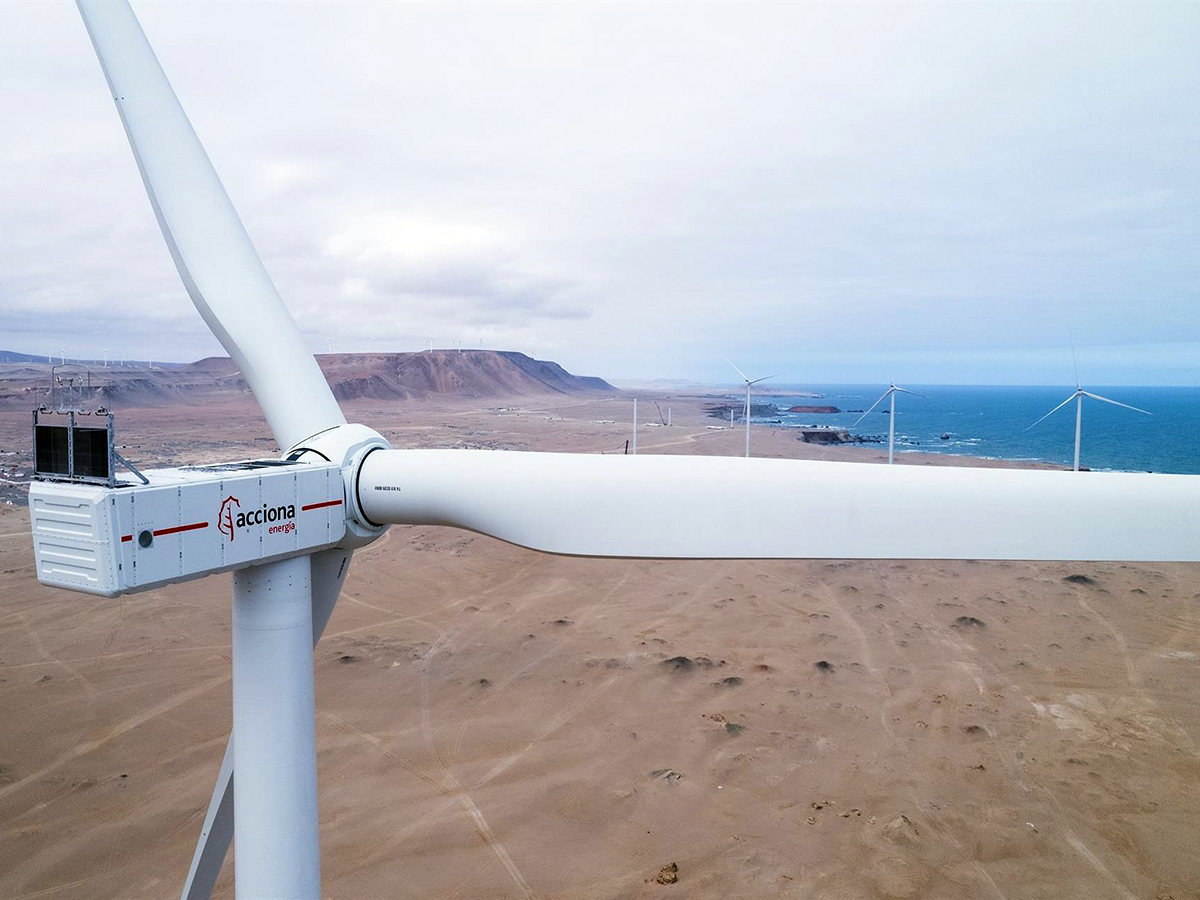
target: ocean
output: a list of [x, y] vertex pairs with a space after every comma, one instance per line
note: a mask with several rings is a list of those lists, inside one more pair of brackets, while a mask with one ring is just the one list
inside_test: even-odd
[[[925, 452], [1015, 460], [1035, 460], [1070, 465], [1073, 457], [1075, 410], [1073, 402], [1031, 430], [1025, 429], [1072, 393], [1071, 386], [986, 386], [902, 385], [924, 396], [896, 395], [896, 452]], [[1149, 387], [1085, 386], [1085, 390], [1151, 411], [1152, 417], [1084, 398], [1080, 465], [1095, 470], [1140, 471], [1200, 474], [1200, 387]], [[774, 416], [752, 416], [752, 423], [780, 427], [824, 425], [843, 427], [855, 434], [887, 439], [886, 400], [854, 428], [852, 423], [886, 390], [886, 385], [772, 385], [773, 393], [752, 395], [754, 404], [771, 403], [780, 411]], [[785, 411], [795, 405], [833, 405], [844, 411], [836, 414], [793, 414]], [[821, 395], [819, 399], [802, 396], [802, 392]]]

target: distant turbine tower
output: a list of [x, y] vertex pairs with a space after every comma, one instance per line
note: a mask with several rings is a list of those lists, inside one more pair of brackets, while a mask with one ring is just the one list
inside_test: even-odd
[[[753, 385], [772, 378], [778, 377], [777, 374], [763, 377], [751, 380], [745, 375], [725, 356], [726, 360], [744, 381], [746, 388], [745, 413], [745, 455], [748, 459], [750, 455], [750, 415], [751, 411], [750, 390]], [[731, 410], [731, 427], [732, 425], [732, 408]]]
[[61, 364], [65, 365], [65, 348], [60, 348], [61, 356]]
[[1076, 416], [1073, 471], [1080, 471], [1080, 456], [1082, 400], [1086, 397], [1128, 409], [1146, 415], [1154, 415], [1148, 411], [1126, 404], [1083, 390], [1079, 382], [1078, 369], [1076, 364], [1076, 391], [1062, 402], [1025, 429], [1026, 432], [1031, 429], [1072, 401], [1076, 401]]
[[327, 339], [328, 351], [332, 355], [334, 351], [334, 342], [332, 338]]
[[856, 427], [877, 406], [885, 399], [890, 398], [888, 454], [888, 465], [892, 464], [894, 459], [895, 413], [895, 394], [899, 392], [907, 393], [916, 396], [923, 396], [898, 386], [889, 377], [889, 386], [883, 395], [856, 420], [851, 427]]
[[668, 406], [667, 421], [667, 426], [670, 427], [672, 423], [671, 412], [671, 406]]
[[637, 398], [633, 398], [633, 431], [631, 449], [632, 454], [636, 456], [637, 450]]
[[103, 362], [104, 367], [108, 367], [108, 349], [104, 347], [103, 351], [104, 357], [104, 364]]
[[433, 348], [433, 337], [429, 335], [428, 341], [429, 345], [428, 349], [432, 354]]

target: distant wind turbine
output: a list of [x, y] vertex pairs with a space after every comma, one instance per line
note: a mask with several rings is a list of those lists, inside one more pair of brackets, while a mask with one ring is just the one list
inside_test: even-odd
[[750, 395], [752, 386], [766, 380], [773, 378], [778, 377], [778, 374], [771, 375], [751, 380], [727, 358], [729, 357], [724, 357], [731, 366], [745, 382], [746, 391], [745, 410], [745, 455], [748, 459], [750, 455], [750, 420], [751, 406]]
[[[1027, 431], [1035, 427], [1060, 409], [1069, 404], [1072, 400], [1076, 401], [1076, 416], [1073, 471], [1080, 471], [1080, 456], [1082, 401], [1084, 397], [1104, 402], [1147, 415], [1154, 415], [1148, 411], [1126, 404], [1086, 391], [1081, 387], [1076, 363], [1075, 369], [1076, 379], [1076, 391], [1062, 402], [1025, 429]], [[1074, 350], [1072, 354], [1074, 363]]]
[[889, 377], [889, 387], [881, 397], [875, 401], [851, 427], [856, 427], [877, 406], [885, 399], [890, 398], [889, 425], [888, 454], [888, 465], [892, 464], [894, 460], [895, 414], [895, 394], [901, 392], [917, 396], [923, 396], [898, 386]]

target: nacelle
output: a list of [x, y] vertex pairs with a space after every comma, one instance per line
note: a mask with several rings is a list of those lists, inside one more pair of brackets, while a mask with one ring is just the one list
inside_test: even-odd
[[44, 479], [31, 484], [29, 502], [38, 580], [45, 585], [111, 597], [333, 547], [341, 542], [347, 528], [343, 474], [336, 463], [268, 459], [143, 471], [148, 483], [118, 483], [115, 487]]

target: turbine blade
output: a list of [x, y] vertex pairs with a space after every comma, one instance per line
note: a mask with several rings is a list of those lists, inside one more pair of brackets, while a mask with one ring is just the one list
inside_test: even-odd
[[887, 391], [876, 400], [851, 426], [852, 428], [857, 426], [862, 420], [882, 402], [886, 399], [893, 389], [892, 387], [889, 387]]
[[763, 381], [779, 377], [781, 373], [765, 376], [753, 380], [748, 383], [752, 385], [759, 383]]
[[940, 400], [934, 397], [896, 386], [894, 389], [895, 391], [905, 393], [915, 397], [935, 403], [945, 408], [950, 408]]
[[[1200, 476], [1111, 473], [1082, 476], [1066, 471], [881, 465], [824, 461], [652, 455], [618, 456], [503, 451], [390, 449], [373, 452], [363, 462], [355, 489], [365, 515], [375, 522], [450, 526], [466, 529], [536, 550], [565, 555], [642, 558], [879, 558], [1102, 560], [1200, 560]], [[897, 527], [915, 515], [921, 519], [918, 527]]]
[[213, 167], [127, 1], [123, 0], [76, 0], [117, 107], [152, 206], [186, 290], [211, 331], [223, 345], [253, 391], [281, 448], [288, 449], [304, 438], [345, 421], [319, 367], [278, 294]]
[[1025, 429], [1023, 431], [1028, 431], [1035, 427], [1047, 418], [1052, 415], [1060, 409], [1068, 404], [1077, 397], [1079, 392], [1075, 392], [1069, 397], [1040, 418]]
[[1081, 391], [1083, 395], [1092, 399], [1101, 401], [1147, 415], [1154, 415], [1151, 412], [1092, 393], [1085, 391]]
[[1075, 346], [1072, 339], [1071, 346], [1072, 359], [1076, 383], [1077, 391], [1082, 390], [1079, 376]]
[[737, 373], [744, 381], [749, 383], [750, 381], [740, 369], [735, 365], [732, 362], [723, 352], [722, 356], [725, 360]]

